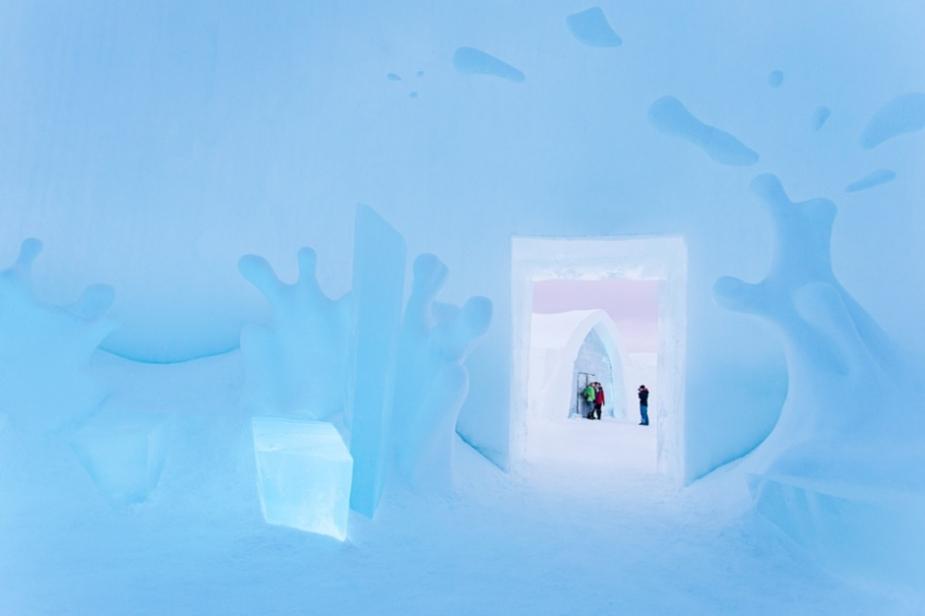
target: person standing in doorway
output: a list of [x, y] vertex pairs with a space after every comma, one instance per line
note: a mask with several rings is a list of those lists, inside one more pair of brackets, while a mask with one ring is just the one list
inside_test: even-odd
[[589, 419], [593, 419], [594, 412], [593, 407], [596, 391], [592, 383], [588, 383], [585, 388], [580, 394], [584, 401], [586, 407], [590, 409], [586, 416], [583, 411], [581, 415]]
[[643, 384], [638, 387], [638, 395], [640, 406], [640, 412], [641, 420], [639, 425], [645, 426], [649, 425], [648, 410], [648, 401], [649, 391], [646, 386]]
[[603, 388], [599, 382], [594, 382], [595, 392], [594, 404], [592, 413], [592, 417], [598, 420], [601, 419], [602, 410], [605, 400]]

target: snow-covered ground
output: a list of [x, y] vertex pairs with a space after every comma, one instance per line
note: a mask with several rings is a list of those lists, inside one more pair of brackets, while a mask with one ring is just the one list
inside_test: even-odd
[[[25, 444], [11, 440], [10, 430], [0, 433], [0, 491], [6, 499], [0, 513], [0, 614], [22, 616], [37, 614], [245, 614], [919, 614], [925, 604], [850, 585], [825, 574], [762, 520], [749, 513], [744, 484], [732, 466], [688, 487], [679, 489], [632, 462], [655, 445], [641, 427], [608, 422], [572, 421], [559, 436], [558, 454], [533, 456], [515, 473], [506, 475], [459, 441], [456, 493], [424, 496], [398, 490], [387, 492], [374, 522], [352, 513], [347, 543], [263, 523], [257, 497], [247, 418], [239, 403], [240, 356], [231, 354], [183, 364], [146, 366], [99, 353], [91, 368], [116, 390], [107, 405], [168, 414], [171, 437], [161, 481], [146, 504], [113, 506], [97, 491], [69, 448], [48, 446], [30, 467], [17, 462]], [[586, 440], [590, 444], [584, 455], [559, 455]], [[43, 489], [22, 490], [37, 475], [48, 478]], [[630, 446], [641, 455], [627, 457]]]

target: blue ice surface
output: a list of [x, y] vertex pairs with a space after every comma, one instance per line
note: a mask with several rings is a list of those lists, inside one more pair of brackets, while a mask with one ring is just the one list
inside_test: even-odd
[[812, 118], [812, 125], [814, 130], [818, 131], [826, 124], [831, 114], [831, 110], [826, 106], [819, 106], [814, 110]]
[[860, 138], [861, 145], [866, 149], [871, 149], [890, 139], [900, 135], [925, 129], [925, 93], [914, 92], [902, 95], [895, 98], [882, 107], [871, 117]]
[[257, 484], [263, 516], [267, 523], [330, 536], [343, 541], [347, 534], [353, 463], [349, 452], [337, 430], [331, 423], [311, 420], [303, 420], [266, 416], [252, 417], [253, 442], [257, 472]]
[[869, 189], [891, 181], [897, 176], [893, 170], [881, 169], [872, 172], [857, 180], [851, 183], [845, 188], [846, 192], [857, 192]]
[[619, 47], [622, 43], [622, 39], [611, 27], [604, 13], [600, 7], [593, 7], [566, 17], [567, 26], [576, 39], [588, 46], [597, 47]]
[[733, 166], [747, 166], [755, 164], [759, 158], [758, 154], [745, 145], [733, 135], [713, 126], [707, 125], [691, 114], [676, 97], [666, 96], [657, 100], [650, 106], [648, 116], [651, 123], [661, 131], [685, 140], [701, 149], [713, 160], [722, 164]]
[[76, 432], [71, 441], [79, 460], [96, 485], [113, 503], [123, 505], [145, 502], [158, 483], [167, 456], [168, 437], [164, 415], [129, 413], [123, 413], [117, 417], [101, 421], [92, 421]]
[[392, 405], [392, 381], [395, 371], [397, 337], [401, 322], [405, 285], [406, 249], [404, 237], [368, 207], [363, 205], [357, 207], [353, 266], [354, 342], [348, 413], [351, 424], [350, 448], [354, 460], [351, 508], [370, 517], [374, 515], [381, 494], [388, 457], [389, 433]]
[[470, 74], [490, 75], [514, 82], [525, 82], [525, 74], [511, 65], [483, 51], [470, 47], [460, 47], [455, 52], [453, 58], [454, 67], [461, 73]]
[[386, 75], [387, 79], [391, 81], [400, 81], [401, 79], [400, 75], [399, 75], [395, 73], [391, 72]]
[[783, 71], [779, 70], [774, 70], [769, 73], [768, 78], [768, 84], [772, 87], [776, 88], [782, 85], [784, 77]]

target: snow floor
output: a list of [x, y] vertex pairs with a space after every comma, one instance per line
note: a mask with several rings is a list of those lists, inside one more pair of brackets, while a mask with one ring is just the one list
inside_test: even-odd
[[[184, 364], [143, 366], [105, 355], [97, 356], [92, 369], [114, 387], [112, 402], [140, 409], [169, 409], [173, 414], [171, 447], [160, 484], [147, 504], [117, 508], [101, 497], [69, 451], [47, 452], [30, 467], [14, 462], [22, 452], [9, 429], [0, 434], [0, 495], [0, 614], [18, 616], [41, 614], [119, 615], [152, 614], [266, 615], [285, 614], [590, 614], [915, 614], [925, 606], [910, 599], [848, 584], [821, 571], [772, 528], [748, 512], [744, 484], [731, 466], [685, 489], [673, 487], [647, 469], [608, 466], [607, 456], [554, 456], [532, 459], [518, 474], [506, 475], [459, 442], [458, 483], [455, 495], [417, 495], [396, 489], [387, 493], [374, 522], [353, 515], [347, 543], [264, 524], [259, 511], [246, 413], [239, 407], [240, 357], [232, 354]], [[601, 437], [609, 432], [633, 435], [625, 427], [580, 421], [571, 436]]]

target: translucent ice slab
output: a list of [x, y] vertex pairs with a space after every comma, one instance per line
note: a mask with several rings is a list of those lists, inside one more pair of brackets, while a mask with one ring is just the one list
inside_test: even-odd
[[353, 460], [339, 433], [332, 424], [326, 422], [269, 417], [253, 417], [252, 425], [257, 471], [258, 490], [264, 519], [269, 524], [286, 526], [309, 532], [327, 535], [342, 541], [346, 538], [352, 475]]

